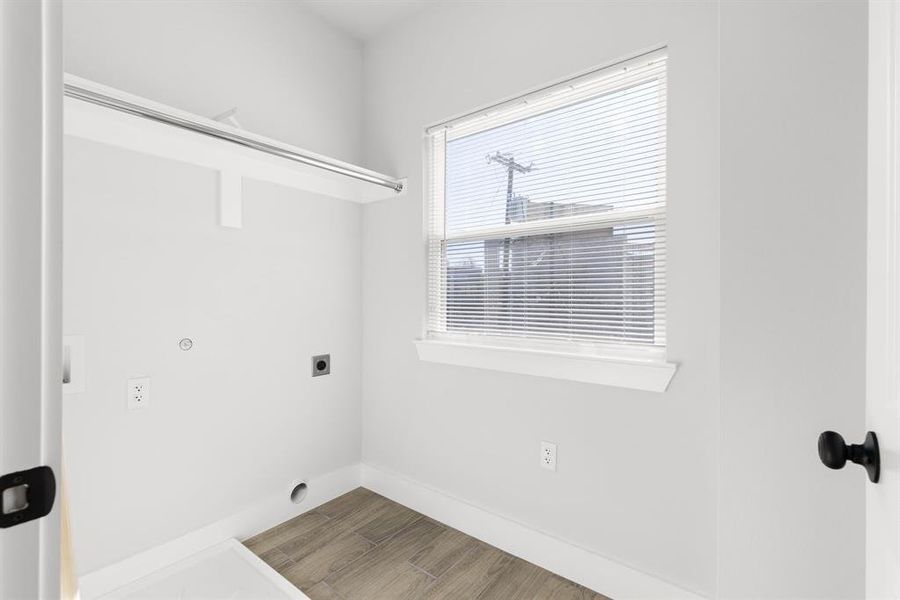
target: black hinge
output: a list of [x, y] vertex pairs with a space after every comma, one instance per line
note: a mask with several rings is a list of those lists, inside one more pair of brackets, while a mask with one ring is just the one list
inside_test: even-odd
[[0, 497], [2, 501], [0, 508], [0, 528], [7, 528], [46, 516], [52, 509], [56, 492], [56, 486], [55, 477], [51, 468], [46, 465], [8, 474], [0, 477]]

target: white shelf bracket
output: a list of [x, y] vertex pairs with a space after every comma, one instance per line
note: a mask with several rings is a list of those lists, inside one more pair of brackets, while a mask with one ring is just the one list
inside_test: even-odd
[[219, 171], [219, 225], [226, 227], [238, 229], [242, 228], [242, 184], [243, 178], [239, 171], [231, 169]]

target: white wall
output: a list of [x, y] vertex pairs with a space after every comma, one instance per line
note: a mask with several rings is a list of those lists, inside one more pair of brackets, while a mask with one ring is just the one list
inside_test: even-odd
[[[817, 433], [830, 427], [861, 439], [864, 389], [865, 157], [865, 2], [624, 3], [530, 3], [451, 6], [429, 11], [366, 46], [366, 160], [375, 168], [410, 175], [410, 196], [365, 207], [363, 216], [364, 336], [363, 411], [364, 461], [430, 485], [702, 594], [727, 598], [859, 598], [863, 592], [863, 473], [829, 471], [817, 462]], [[668, 334], [670, 358], [682, 364], [667, 394], [658, 395], [417, 362], [411, 340], [421, 335], [425, 285], [422, 233], [421, 131], [426, 124], [659, 43], [670, 49]], [[555, 475], [539, 469], [536, 449], [543, 438], [559, 443], [560, 467]]]
[[[65, 228], [64, 331], [85, 336], [86, 393], [64, 396], [65, 458], [70, 486], [75, 547], [79, 573], [87, 573], [241, 511], [281, 493], [287, 503], [292, 479], [312, 478], [360, 460], [360, 205], [245, 179], [243, 230], [217, 226], [217, 175], [214, 171], [79, 140], [67, 139], [65, 159]], [[137, 412], [126, 410], [126, 379], [139, 376], [151, 377], [150, 404]], [[331, 352], [332, 375], [312, 379], [310, 356]], [[191, 337], [195, 347], [185, 353], [177, 345], [182, 337]]]
[[295, 3], [276, 0], [64, 0], [65, 71], [195, 113], [211, 117], [237, 106], [239, 122], [248, 130], [355, 163], [361, 156], [362, 49], [359, 42], [337, 31]]
[[[70, 143], [67, 156], [66, 332], [88, 334], [88, 393], [66, 399], [66, 441], [80, 569], [83, 573], [239, 510], [253, 499], [283, 488], [287, 478], [352, 463], [359, 458], [359, 372], [362, 368], [362, 457], [367, 463], [411, 478], [712, 598], [855, 598], [863, 587], [863, 488], [861, 471], [830, 472], [816, 462], [815, 435], [829, 428], [862, 437], [864, 312], [865, 2], [548, 2], [445, 5], [423, 12], [361, 48], [286, 3], [67, 2], [67, 67], [71, 72], [206, 115], [238, 105], [247, 128], [409, 178], [409, 195], [359, 208], [262, 184], [249, 184], [243, 231], [215, 227], [213, 173], [81, 142]], [[440, 119], [660, 43], [669, 45], [669, 353], [681, 366], [665, 395], [420, 363], [411, 342], [422, 333], [425, 268], [422, 234], [421, 129]], [[145, 372], [153, 377], [153, 405], [144, 413], [124, 412], [124, 378]], [[335, 353], [335, 376], [309, 380], [307, 356], [323, 349]], [[559, 472], [539, 469], [538, 443], [545, 438], [559, 443]], [[191, 353], [178, 352], [174, 343], [185, 334], [198, 341]], [[136, 273], [149, 278], [151, 294], [140, 299]], [[314, 260], [330, 250], [341, 255], [327, 266]]]
[[863, 470], [853, 465], [838, 473], [820, 465], [815, 449], [818, 433], [829, 428], [843, 433], [852, 444], [864, 437], [863, 401], [865, 393], [866, 77], [867, 49], [866, 2], [722, 3], [722, 255], [722, 400], [719, 526], [720, 594], [723, 598], [861, 598], [864, 594], [864, 494], [867, 483]]
[[[361, 341], [360, 206], [255, 182], [245, 182], [243, 230], [218, 228], [215, 172], [71, 139], [65, 155], [65, 333], [86, 335], [87, 393], [64, 397], [65, 448], [78, 570], [84, 574], [250, 507], [277, 494], [285, 494], [293, 478], [316, 476], [360, 460], [360, 345]], [[65, 5], [65, 58], [68, 71], [206, 116], [237, 105], [244, 127], [345, 159], [356, 160], [360, 153], [361, 45], [286, 2], [70, 2]], [[151, 376], [151, 406], [141, 412], [126, 412], [125, 379], [140, 375]], [[334, 361], [330, 377], [310, 378], [310, 355], [330, 351]], [[182, 353], [176, 344], [182, 336], [194, 338], [194, 350]]]
[[[711, 595], [715, 588], [715, 547], [719, 276], [718, 249], [718, 106], [717, 5], [710, 3], [545, 3], [469, 3], [429, 10], [366, 46], [366, 161], [371, 167], [410, 176], [409, 196], [365, 206], [363, 223], [364, 363], [363, 387], [364, 461], [424, 483], [690, 589]], [[418, 362], [412, 340], [421, 335], [425, 287], [425, 254], [422, 236], [422, 130], [428, 123], [664, 42], [670, 51], [668, 273], [670, 358], [682, 365], [665, 395]], [[555, 474], [539, 468], [539, 441], [548, 439], [559, 444], [559, 469]]]

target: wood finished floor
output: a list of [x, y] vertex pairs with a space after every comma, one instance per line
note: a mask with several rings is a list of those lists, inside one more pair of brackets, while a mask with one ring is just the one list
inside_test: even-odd
[[442, 524], [364, 488], [359, 488], [245, 541], [246, 546], [314, 600], [609, 600], [603, 596]]

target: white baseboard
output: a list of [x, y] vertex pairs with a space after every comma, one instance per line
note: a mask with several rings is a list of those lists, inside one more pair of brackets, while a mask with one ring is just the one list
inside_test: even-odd
[[360, 464], [354, 464], [308, 480], [308, 494], [300, 505], [289, 502], [289, 489], [268, 498], [241, 512], [189, 533], [179, 538], [137, 554], [129, 558], [80, 577], [79, 582], [80, 597], [84, 600], [92, 600], [231, 538], [246, 539], [360, 486]]
[[393, 473], [386, 469], [363, 464], [345, 467], [309, 480], [309, 494], [299, 506], [286, 501], [287, 493], [280, 493], [234, 515], [79, 578], [79, 589], [82, 600], [92, 600], [231, 538], [246, 539], [362, 485], [395, 501], [553, 572], [618, 600], [703, 600], [702, 596], [601, 556], [589, 550], [480, 507], [453, 495]]
[[383, 468], [362, 464], [362, 486], [512, 554], [617, 600], [703, 600], [702, 596], [601, 556], [594, 552], [485, 509], [442, 491], [393, 473]]

